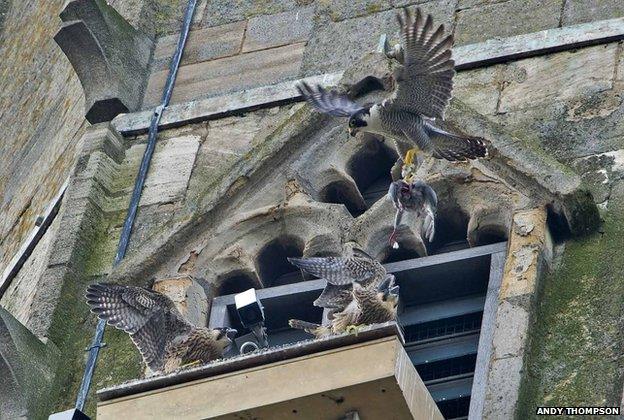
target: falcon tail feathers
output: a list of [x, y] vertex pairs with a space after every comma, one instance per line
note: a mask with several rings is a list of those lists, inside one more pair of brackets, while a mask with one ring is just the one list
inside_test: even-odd
[[[483, 158], [488, 156], [488, 150], [486, 144], [483, 138], [457, 135], [441, 131], [435, 133], [433, 137], [434, 153], [434, 157], [441, 158], [451, 161], [464, 161], [470, 159]], [[453, 140], [452, 146], [446, 146], [449, 140]]]

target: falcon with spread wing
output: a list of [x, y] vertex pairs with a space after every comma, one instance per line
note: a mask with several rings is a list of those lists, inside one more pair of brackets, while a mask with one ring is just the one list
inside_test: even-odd
[[356, 250], [354, 256], [347, 258], [332, 257], [318, 258], [288, 258], [291, 263], [308, 273], [326, 280], [327, 284], [320, 296], [315, 300], [314, 305], [329, 310], [328, 317], [330, 325], [321, 325], [298, 320], [290, 320], [289, 325], [293, 328], [302, 329], [318, 337], [346, 332], [349, 328], [396, 320], [399, 286], [395, 284], [395, 279], [392, 274], [388, 274], [383, 266], [362, 251]]
[[424, 15], [419, 8], [415, 14], [406, 7], [398, 16], [403, 46], [399, 60], [402, 64], [395, 72], [396, 87], [391, 97], [373, 105], [362, 106], [351, 100], [347, 95], [325, 89], [319, 86], [315, 88], [303, 83], [297, 86], [300, 93], [317, 110], [335, 116], [349, 118], [349, 132], [353, 137], [360, 131], [381, 135], [409, 145], [412, 148], [405, 158], [405, 164], [411, 164], [415, 155], [421, 151], [440, 159], [452, 161], [461, 161], [487, 156], [487, 148], [482, 138], [453, 134], [436, 127], [433, 123], [436, 118], [442, 119], [451, 97], [455, 72], [451, 49], [454, 40], [452, 35], [444, 36], [444, 26], [440, 25], [435, 29], [431, 15]]
[[394, 248], [398, 248], [398, 243], [396, 242], [397, 232], [399, 226], [403, 215], [405, 211], [414, 212], [423, 219], [422, 231], [421, 235], [430, 242], [432, 241], [435, 233], [435, 216], [438, 202], [436, 193], [430, 186], [421, 181], [413, 181], [409, 178], [403, 180], [399, 180], [391, 183], [388, 194], [396, 210], [393, 230], [389, 239], [390, 245]]
[[146, 288], [102, 283], [88, 286], [86, 297], [92, 312], [112, 326], [127, 332], [143, 357], [145, 363], [153, 372], [172, 372], [184, 364], [198, 361], [203, 363], [220, 358], [231, 344], [236, 331], [229, 328], [221, 328], [211, 329], [194, 326], [182, 317], [172, 301], [164, 295]]

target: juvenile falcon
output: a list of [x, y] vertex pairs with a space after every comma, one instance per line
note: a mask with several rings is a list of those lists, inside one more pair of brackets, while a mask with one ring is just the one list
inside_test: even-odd
[[164, 295], [146, 288], [102, 283], [88, 286], [86, 297], [92, 312], [109, 324], [128, 333], [141, 354], [146, 365], [154, 372], [171, 372], [186, 364], [198, 361], [204, 363], [220, 358], [232, 342], [231, 338], [236, 334], [236, 330], [228, 328], [219, 328], [211, 329], [194, 326], [182, 317], [172, 301]]
[[435, 233], [435, 216], [438, 202], [436, 193], [431, 187], [422, 181], [413, 181], [411, 177], [391, 183], [388, 194], [396, 210], [393, 230], [389, 239], [390, 244], [394, 249], [398, 248], [398, 244], [396, 240], [398, 227], [405, 211], [415, 212], [423, 219], [422, 234], [430, 243], [432, 241]]
[[409, 145], [412, 149], [406, 155], [404, 164], [412, 164], [415, 155], [421, 151], [440, 159], [452, 161], [461, 161], [487, 156], [487, 148], [482, 138], [453, 134], [436, 127], [433, 123], [436, 118], [442, 119], [451, 97], [455, 72], [451, 49], [454, 40], [452, 35], [444, 36], [444, 26], [440, 25], [434, 30], [432, 15], [424, 15], [418, 7], [415, 14], [405, 7], [397, 16], [401, 28], [402, 52], [399, 61], [403, 63], [396, 70], [394, 74], [396, 86], [392, 95], [381, 102], [370, 105], [359, 105], [344, 94], [324, 89], [320, 85], [315, 88], [303, 82], [296, 87], [306, 100], [319, 111], [338, 117], [348, 117], [349, 132], [353, 137], [360, 131], [381, 135]]
[[326, 280], [327, 284], [320, 296], [315, 300], [314, 305], [329, 310], [328, 317], [330, 321], [329, 325], [322, 325], [293, 319], [288, 322], [292, 328], [302, 329], [309, 333], [319, 337], [346, 332], [351, 328], [378, 323], [388, 322], [396, 319], [398, 301], [399, 297], [399, 286], [395, 284], [395, 277], [391, 274], [387, 274], [385, 268], [378, 262], [359, 250], [354, 251], [358, 254], [348, 258], [331, 257], [319, 258], [288, 258], [291, 263], [308, 273]]

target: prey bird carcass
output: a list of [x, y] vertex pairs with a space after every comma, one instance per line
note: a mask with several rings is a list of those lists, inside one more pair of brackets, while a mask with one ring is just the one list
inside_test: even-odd
[[317, 337], [321, 337], [348, 332], [362, 326], [392, 321], [396, 320], [397, 308], [399, 297], [399, 286], [395, 284], [395, 279], [392, 274], [388, 274], [382, 264], [358, 249], [354, 249], [354, 255], [350, 257], [289, 258], [290, 262], [302, 270], [317, 277], [325, 279], [328, 283], [319, 297], [315, 300], [314, 305], [328, 310], [327, 316], [329, 323], [324, 325], [293, 319], [288, 322], [292, 328], [301, 329]]
[[167, 296], [146, 288], [113, 284], [99, 283], [87, 287], [86, 300], [92, 312], [112, 326], [128, 333], [151, 371], [169, 373], [187, 364], [205, 363], [222, 357], [225, 351], [231, 346], [236, 330], [229, 328], [216, 328], [212, 329], [194, 326], [183, 317], [172, 302]]
[[438, 202], [436, 193], [431, 187], [422, 181], [416, 181], [406, 178], [391, 183], [388, 193], [388, 196], [392, 202], [396, 210], [393, 229], [389, 239], [390, 245], [395, 249], [399, 247], [397, 241], [398, 229], [405, 211], [414, 212], [422, 219], [422, 227], [420, 235], [429, 242], [432, 242], [435, 234], [435, 217]]

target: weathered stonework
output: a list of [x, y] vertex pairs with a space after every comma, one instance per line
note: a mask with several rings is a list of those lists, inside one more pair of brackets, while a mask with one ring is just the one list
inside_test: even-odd
[[81, 81], [85, 95], [86, 108], [85, 118], [93, 124], [110, 120], [120, 113], [138, 110], [146, 81], [147, 71], [153, 45], [147, 37], [133, 28], [117, 11], [103, 0], [73, 0], [67, 3], [60, 16], [64, 23], [54, 38], [68, 58]]
[[536, 301], [540, 277], [552, 258], [552, 245], [546, 225], [546, 212], [544, 207], [515, 213], [509, 235], [507, 257], [499, 297], [499, 303], [495, 321], [496, 325], [492, 342], [483, 412], [477, 414], [486, 419], [513, 418], [517, 411], [520, 385], [522, 380], [531, 317]]
[[[0, 41], [6, 60], [1, 63], [3, 93], [0, 120], [6, 131], [0, 154], [10, 157], [0, 171], [3, 217], [0, 223], [0, 268], [11, 258], [37, 217], [75, 165], [74, 175], [58, 219], [0, 302], [38, 336], [58, 346], [65, 356], [55, 386], [64, 396], [57, 401], [58, 409], [72, 405], [95, 320], [82, 303], [85, 285], [102, 280], [142, 285], [174, 284], [172, 296], [183, 306], [190, 275], [209, 298], [233, 277], [245, 278], [244, 287], [270, 285], [260, 254], [271, 241], [291, 241], [303, 255], [339, 254], [358, 244], [383, 259], [389, 255], [386, 243], [394, 209], [385, 199], [368, 206], [364, 198], [365, 183], [352, 162], [359, 160], [374, 168], [380, 163], [370, 159], [378, 153], [397, 159], [396, 151], [374, 138], [349, 140], [340, 121], [313, 113], [303, 105], [284, 105], [186, 125], [161, 131], [132, 238], [128, 260], [115, 269], [111, 265], [128, 201], [146, 136], [124, 138], [108, 127], [92, 127], [84, 137], [82, 89], [68, 62], [49, 38], [56, 32], [61, 2], [32, 2], [10, 9]], [[622, 319], [621, 244], [623, 119], [622, 92], [624, 57], [621, 44], [613, 42], [459, 73], [448, 121], [451, 128], [491, 140], [493, 153], [488, 161], [455, 165], [427, 160], [418, 174], [438, 190], [440, 220], [446, 222], [455, 214], [466, 215], [465, 233], [470, 245], [479, 245], [484, 237], [510, 238], [510, 257], [496, 315], [497, 330], [488, 378], [486, 416], [530, 417], [536, 405], [601, 405], [620, 401], [622, 393]], [[465, 42], [579, 22], [586, 19], [620, 17], [619, 6], [607, 1], [593, 1], [587, 12], [578, 10], [578, 1], [543, 2], [529, 10], [516, 1], [461, 0], [372, 2], [274, 1], [262, 3], [200, 0], [174, 100], [191, 109], [185, 101], [321, 72], [341, 72], [355, 59], [374, 49], [382, 32], [396, 39], [395, 9], [405, 4], [421, 4]], [[111, 1], [135, 28], [160, 36], [151, 65], [152, 84], [143, 106], [157, 103], [185, 3], [162, 0]], [[93, 389], [139, 376], [140, 358], [125, 334], [108, 328]], [[419, 256], [427, 252], [418, 218], [407, 217], [400, 246]], [[552, 274], [546, 272], [551, 253], [544, 224], [568, 227], [574, 239], [556, 247]], [[369, 74], [382, 75], [389, 69], [385, 61], [368, 60], [348, 71], [343, 83], [350, 84]], [[349, 202], [337, 202], [328, 191], [339, 186]], [[277, 22], [292, 26], [268, 33], [262, 29]], [[601, 233], [592, 233], [600, 220], [591, 197], [600, 208]], [[201, 321], [203, 309], [190, 316]], [[536, 292], [544, 285], [543, 300]]]

